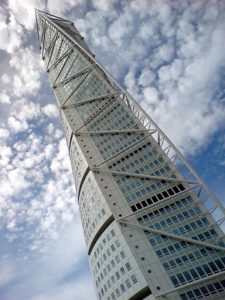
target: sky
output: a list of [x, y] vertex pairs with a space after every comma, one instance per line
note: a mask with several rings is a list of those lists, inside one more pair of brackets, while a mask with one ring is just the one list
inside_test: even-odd
[[95, 299], [95, 293], [88, 265], [87, 252], [83, 235], [69, 159], [56, 101], [50, 87], [37, 43], [34, 7], [73, 21], [98, 59], [146, 110], [153, 119], [183, 153], [200, 175], [224, 204], [225, 189], [225, 54], [225, 1], [175, 0], [110, 0], [1, 0], [0, 9], [0, 181], [0, 300], [86, 300]]

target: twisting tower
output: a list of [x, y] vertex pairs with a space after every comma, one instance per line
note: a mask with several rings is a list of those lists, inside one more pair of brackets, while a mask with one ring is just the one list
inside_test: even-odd
[[153, 121], [135, 101], [97, 61], [73, 23], [45, 12], [36, 10], [37, 28], [39, 43], [49, 78], [57, 100], [66, 137], [76, 188], [82, 222], [98, 299], [183, 299], [225, 299], [225, 238], [220, 226], [224, 220], [224, 208], [212, 193], [208, 189], [177, 149]]

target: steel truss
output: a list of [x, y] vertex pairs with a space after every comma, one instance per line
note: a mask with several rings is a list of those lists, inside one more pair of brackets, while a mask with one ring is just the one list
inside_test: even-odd
[[[91, 54], [88, 50], [81, 46], [75, 39], [56, 23], [52, 19], [51, 15], [45, 13], [38, 10], [36, 10], [36, 14], [38, 14], [37, 19], [38, 17], [47, 24], [51, 25], [50, 24], [58, 30], [62, 36], [67, 38], [67, 39], [71, 44], [71, 48], [67, 52], [63, 54], [57, 62], [54, 62], [52, 66], [48, 68], [48, 72], [58, 64], [63, 58], [67, 56], [72, 49], [77, 49], [85, 55], [89, 60], [91, 62], [101, 70], [115, 91], [120, 94], [119, 100], [124, 102], [131, 111], [138, 119], [147, 130], [152, 130], [150, 131], [155, 132], [151, 135], [161, 148], [164, 153], [170, 158], [175, 167], [179, 166], [181, 170], [181, 174], [186, 178], [189, 177], [188, 181], [197, 183], [200, 187], [198, 195], [203, 204], [207, 205], [207, 207], [215, 209], [214, 213], [214, 217], [216, 220], [218, 212], [225, 214], [225, 209], [214, 194], [208, 188], [202, 180], [196, 173], [181, 153], [170, 140], [161, 130], [156, 124], [147, 114], [144, 110], [133, 98], [114, 78]], [[80, 129], [87, 125], [91, 120], [87, 120], [76, 132], [77, 134], [80, 130]], [[45, 30], [42, 23], [43, 32], [44, 31], [41, 37], [41, 44], [44, 44], [43, 36], [45, 36]], [[67, 99], [61, 107], [65, 108], [65, 105], [70, 98], [74, 92], [67, 98]], [[90, 101], [89, 99], [82, 101]], [[125, 148], [122, 152], [127, 150]], [[80, 85], [75, 89], [77, 90]]]

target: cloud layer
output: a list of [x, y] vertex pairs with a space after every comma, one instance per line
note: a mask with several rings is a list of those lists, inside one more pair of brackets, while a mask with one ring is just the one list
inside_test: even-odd
[[[0, 8], [0, 53], [1, 57], [0, 128], [0, 230], [3, 237], [3, 245], [0, 250], [0, 263], [2, 267], [0, 277], [0, 298], [6, 300], [15, 300], [19, 297], [24, 300], [79, 299], [94, 299], [95, 295], [87, 267], [86, 251], [79, 216], [70, 164], [55, 99], [51, 91], [37, 45], [34, 8], [39, 8], [72, 20], [84, 36], [96, 56], [142, 106], [183, 152], [193, 158], [197, 155], [201, 162], [208, 156], [206, 169], [212, 172], [213, 168], [218, 167], [214, 181], [222, 181], [224, 177], [224, 140], [222, 136], [225, 123], [224, 118], [225, 34], [224, 36], [225, 4], [223, 0], [205, 1], [161, 1], [133, 0], [128, 2], [124, 0], [102, 1], [69, 0], [57, 1], [31, 0], [22, 1], [10, 0]], [[215, 162], [209, 154], [200, 155], [208, 149], [218, 158]], [[211, 141], [219, 141], [213, 147]]]

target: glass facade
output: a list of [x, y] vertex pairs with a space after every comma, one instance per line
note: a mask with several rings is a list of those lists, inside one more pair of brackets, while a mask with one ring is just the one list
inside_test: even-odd
[[150, 118], [132, 98], [97, 62], [80, 34], [73, 23], [41, 11], [36, 11], [38, 37], [50, 82], [54, 90], [59, 107], [68, 147], [78, 198], [80, 212], [90, 260], [90, 265], [96, 287], [96, 296], [101, 299], [225, 299], [225, 238], [220, 226], [224, 220], [224, 208], [199, 178], [175, 147]]

